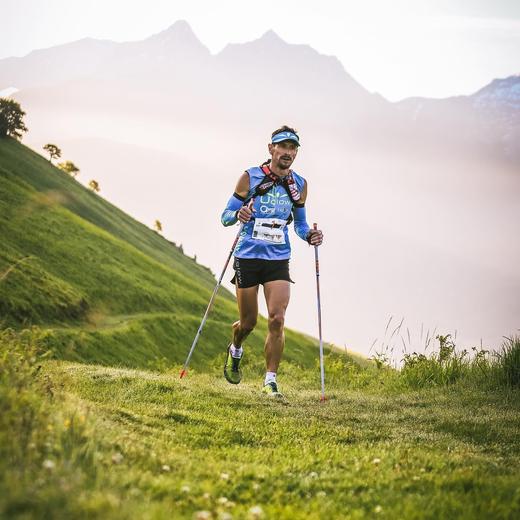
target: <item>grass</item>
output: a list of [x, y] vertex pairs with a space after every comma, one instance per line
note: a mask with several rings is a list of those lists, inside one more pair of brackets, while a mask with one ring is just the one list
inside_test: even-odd
[[[381, 386], [391, 371], [363, 368], [375, 377], [362, 389], [349, 388], [333, 370], [328, 379], [328, 402], [319, 403], [319, 373], [287, 363], [279, 377], [288, 398], [286, 404], [265, 399], [259, 392], [261, 376], [246, 366], [244, 382], [237, 386], [227, 385], [216, 368], [179, 380], [177, 371], [140, 370], [47, 360], [35, 331], [19, 335], [4, 330], [0, 339], [2, 358], [0, 383], [2, 414], [0, 512], [7, 518], [283, 518], [516, 518], [520, 513], [520, 392], [518, 387], [488, 389], [460, 380], [448, 386], [399, 391], [393, 385]], [[328, 366], [334, 364], [335, 354], [327, 355]]]

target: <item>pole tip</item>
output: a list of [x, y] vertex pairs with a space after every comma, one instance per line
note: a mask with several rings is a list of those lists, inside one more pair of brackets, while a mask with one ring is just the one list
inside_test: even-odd
[[320, 402], [325, 402], [326, 400], [326, 399], [325, 395], [321, 395], [320, 398]]
[[187, 370], [183, 369], [180, 374], [180, 379], [182, 379], [186, 373], [186, 371]]

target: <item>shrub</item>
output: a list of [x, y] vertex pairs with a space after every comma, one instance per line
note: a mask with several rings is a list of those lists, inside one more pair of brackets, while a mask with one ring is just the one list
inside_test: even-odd
[[506, 338], [502, 345], [501, 351], [496, 354], [496, 359], [494, 365], [495, 370], [499, 380], [505, 387], [520, 387], [520, 336], [516, 335], [510, 338]]
[[443, 336], [438, 334], [436, 338], [439, 342], [439, 351], [435, 352], [428, 356], [414, 352], [411, 354], [405, 354], [403, 361], [404, 365], [401, 371], [401, 377], [405, 385], [415, 389], [430, 386], [443, 386], [450, 385], [469, 373], [471, 369], [472, 361], [469, 359], [467, 350], [457, 352], [453, 341], [450, 334]]

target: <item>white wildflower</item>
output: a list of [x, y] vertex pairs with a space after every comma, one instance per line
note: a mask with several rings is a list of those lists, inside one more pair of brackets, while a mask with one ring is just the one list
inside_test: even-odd
[[249, 517], [251, 520], [255, 520], [259, 519], [263, 517], [263, 509], [259, 506], [254, 506], [249, 509]]
[[43, 467], [48, 470], [53, 470], [55, 467], [55, 462], [51, 460], [47, 459], [43, 461]]
[[123, 460], [124, 459], [123, 455], [119, 452], [116, 452], [116, 453], [112, 455], [112, 463], [116, 464], [120, 464]]

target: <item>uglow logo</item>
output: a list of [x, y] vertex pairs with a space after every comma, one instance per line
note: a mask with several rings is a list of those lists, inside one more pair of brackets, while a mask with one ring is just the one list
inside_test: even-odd
[[260, 196], [260, 212], [265, 215], [274, 215], [278, 211], [280, 218], [286, 218], [287, 209], [292, 203], [289, 199], [287, 193], [281, 193], [277, 191], [274, 193], [270, 193]]

